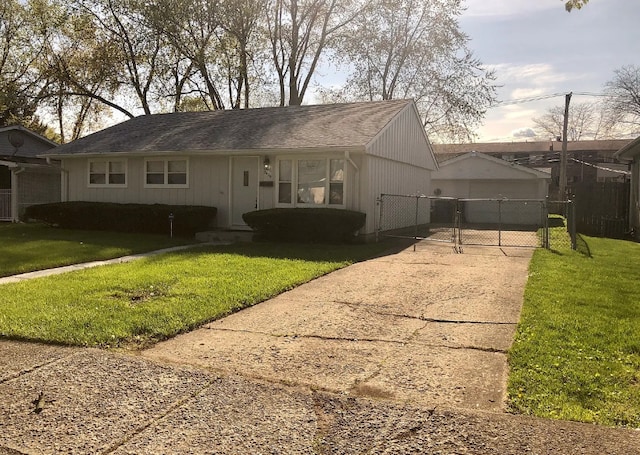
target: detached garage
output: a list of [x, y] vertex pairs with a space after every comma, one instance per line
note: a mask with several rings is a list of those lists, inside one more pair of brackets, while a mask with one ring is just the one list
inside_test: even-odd
[[[551, 176], [547, 173], [515, 164], [487, 155], [475, 152], [470, 152], [440, 163], [439, 170], [432, 172], [432, 185], [434, 195], [464, 199], [485, 199], [481, 201], [465, 201], [462, 216], [467, 223], [495, 223], [498, 218], [498, 210], [500, 210], [500, 221], [505, 224], [522, 225], [534, 225], [540, 222], [540, 204], [527, 204], [526, 200], [543, 200], [547, 195], [548, 186]], [[499, 203], [506, 199], [522, 201], [518, 203]]]

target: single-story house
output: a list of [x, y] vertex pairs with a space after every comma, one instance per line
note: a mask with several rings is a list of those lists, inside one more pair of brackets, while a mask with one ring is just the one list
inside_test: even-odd
[[[472, 151], [441, 162], [438, 170], [432, 173], [433, 196], [450, 197], [465, 199], [505, 199], [528, 200], [544, 200], [547, 195], [548, 184], [551, 177], [549, 173], [519, 165], [485, 154]], [[540, 224], [540, 214], [539, 205], [532, 204], [526, 208], [521, 204], [509, 204], [502, 208], [501, 221], [507, 224]], [[464, 220], [473, 223], [494, 223], [498, 218], [496, 214], [497, 205], [488, 201], [477, 201], [465, 205]]]
[[17, 125], [0, 127], [0, 221], [18, 221], [26, 208], [30, 205], [59, 201], [61, 188], [60, 167], [54, 164], [36, 156], [58, 145], [54, 142], [24, 127]]
[[631, 174], [631, 178], [629, 214], [629, 230], [634, 231], [637, 238], [640, 238], [640, 136], [619, 150], [615, 155], [616, 158], [625, 161], [630, 162]]
[[43, 156], [61, 161], [63, 175], [62, 200], [212, 206], [217, 208], [217, 227], [223, 229], [247, 229], [241, 214], [254, 210], [278, 207], [331, 207], [365, 212], [367, 217], [363, 234], [374, 233], [376, 224], [376, 200], [382, 193], [413, 194], [430, 192], [430, 176], [437, 164], [414, 103], [411, 99], [372, 102], [259, 108], [254, 109], [158, 114], [137, 117], [51, 150]]

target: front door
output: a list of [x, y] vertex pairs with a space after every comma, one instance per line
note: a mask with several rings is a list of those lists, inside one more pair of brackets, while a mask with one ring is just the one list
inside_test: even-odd
[[231, 174], [232, 178], [231, 199], [231, 221], [233, 226], [238, 227], [246, 227], [246, 224], [242, 218], [242, 214], [258, 209], [258, 202], [259, 157], [231, 157]]

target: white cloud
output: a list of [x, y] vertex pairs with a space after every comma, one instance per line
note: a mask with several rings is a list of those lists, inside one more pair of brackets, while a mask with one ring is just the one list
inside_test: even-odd
[[509, 17], [521, 15], [526, 15], [536, 11], [542, 11], [550, 9], [564, 9], [562, 4], [557, 0], [466, 0], [465, 3], [467, 9], [463, 15], [467, 17]]
[[576, 75], [557, 70], [553, 65], [547, 63], [517, 64], [503, 63], [501, 64], [488, 65], [495, 71], [499, 84], [503, 85], [505, 90], [513, 91], [518, 89], [525, 90], [535, 90], [541, 94], [549, 90], [557, 89], [559, 84], [569, 80], [575, 80]]
[[537, 136], [535, 131], [530, 127], [523, 127], [525, 128], [520, 128], [511, 132], [511, 136], [515, 138], [534, 138]]

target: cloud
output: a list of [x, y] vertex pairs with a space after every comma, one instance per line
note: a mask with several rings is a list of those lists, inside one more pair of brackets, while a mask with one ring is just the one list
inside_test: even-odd
[[537, 135], [535, 131], [532, 128], [528, 127], [524, 127], [515, 130], [511, 132], [511, 136], [515, 138], [535, 138]]
[[512, 94], [516, 90], [528, 90], [536, 92], [536, 96], [542, 94], [546, 94], [551, 90], [557, 89], [558, 84], [571, 80], [575, 80], [576, 75], [559, 71], [551, 64], [547, 63], [517, 64], [505, 63], [487, 65], [495, 70], [496, 75], [498, 79], [498, 84], [502, 84], [505, 89], [510, 89]]
[[535, 12], [540, 11], [545, 11], [551, 9], [559, 9], [564, 10], [563, 5], [556, 0], [510, 0], [505, 2], [504, 0], [466, 0], [465, 4], [467, 8], [463, 15], [467, 17], [498, 17], [502, 18], [525, 15], [530, 15]]
[[536, 115], [537, 115], [537, 110], [529, 107], [526, 108], [521, 105], [512, 105], [503, 107], [498, 113], [502, 116], [503, 119], [510, 120], [525, 118], [529, 119]]

